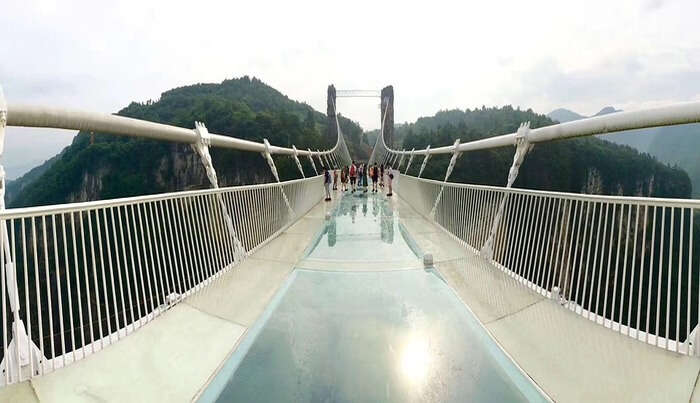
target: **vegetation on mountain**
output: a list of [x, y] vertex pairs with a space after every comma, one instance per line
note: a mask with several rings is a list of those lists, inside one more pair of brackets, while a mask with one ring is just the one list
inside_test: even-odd
[[[615, 144], [596, 138], [581, 138], [536, 145], [526, 157], [514, 186], [534, 189], [603, 194], [630, 195], [661, 197], [689, 197], [691, 189], [689, 177], [682, 169], [666, 166], [647, 154], [641, 154], [630, 147]], [[440, 111], [433, 117], [420, 118], [413, 124], [407, 124], [396, 129], [404, 139], [401, 147], [405, 149], [424, 148], [429, 144], [433, 146], [450, 145], [458, 138], [463, 142], [476, 140], [495, 135], [516, 132], [521, 122], [530, 121], [533, 128], [555, 124], [549, 117], [526, 110], [507, 106], [500, 108], [488, 108]], [[512, 162], [513, 148], [467, 152], [458, 161], [450, 180], [456, 182], [496, 185], [504, 185]], [[433, 156], [422, 176], [442, 180], [451, 155]], [[422, 158], [418, 157], [412, 165], [410, 173], [417, 174]]]
[[[10, 202], [11, 206], [18, 207], [140, 195], [187, 189], [209, 187], [208, 181], [198, 159], [186, 145], [106, 134], [80, 132], [69, 147], [40, 175], [22, 188]], [[260, 142], [266, 137], [271, 144], [290, 147], [294, 144], [300, 149], [324, 149], [332, 146], [326, 138], [326, 117], [309, 106], [292, 100], [257, 79], [246, 77], [226, 80], [219, 84], [197, 84], [165, 91], [158, 100], [141, 103], [134, 102], [117, 113], [120, 115], [183, 127], [194, 127], [195, 120], [205, 122], [209, 131]], [[231, 150], [211, 149], [212, 157], [222, 186], [266, 182], [273, 180], [269, 168], [259, 154]], [[339, 121], [351, 152], [359, 155], [367, 152], [359, 146], [362, 129], [355, 123], [341, 116]], [[274, 157], [282, 180], [301, 176], [291, 157]], [[314, 174], [307, 157], [301, 161], [307, 175]]]

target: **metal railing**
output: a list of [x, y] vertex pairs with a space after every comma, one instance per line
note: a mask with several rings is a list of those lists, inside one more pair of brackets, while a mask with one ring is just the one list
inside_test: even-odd
[[[195, 122], [195, 128], [189, 129], [119, 116], [49, 107], [7, 104], [0, 87], [0, 157], [4, 150], [5, 126], [43, 127], [69, 129], [163, 140], [190, 144], [200, 158], [213, 189], [102, 201], [4, 210], [5, 172], [0, 165], [0, 284], [2, 318], [0, 385], [21, 381], [53, 370], [85, 357], [126, 336], [187, 296], [205, 286], [278, 234], [322, 199], [322, 183], [313, 158], [324, 168], [350, 163], [350, 155], [340, 127], [334, 147], [325, 151], [272, 146], [266, 139], [261, 143], [210, 133], [203, 123]], [[269, 166], [277, 183], [220, 189], [209, 150], [211, 146], [261, 153]], [[286, 155], [293, 158], [302, 177], [306, 177], [298, 156], [307, 156], [315, 173], [308, 179], [280, 182], [273, 155]]]
[[[0, 220], [5, 221], [18, 287], [19, 316], [26, 329], [27, 339], [19, 340], [20, 348], [10, 348], [9, 344], [18, 342], [12, 335], [13, 318], [10, 311], [6, 272], [10, 267], [2, 267], [2, 356], [11, 369], [21, 367], [22, 372], [3, 369], [1, 383], [13, 383], [49, 372], [90, 355], [130, 334], [191, 294], [206, 286], [286, 228], [295, 218], [303, 215], [322, 199], [322, 176], [279, 183], [184, 192], [92, 202], [0, 211]], [[233, 232], [227, 228], [226, 211], [231, 212]], [[292, 210], [288, 210], [283, 194], [287, 197]], [[0, 249], [0, 258], [7, 252]]]
[[484, 259], [539, 294], [554, 299], [567, 308], [587, 319], [640, 341], [683, 354], [696, 355], [700, 352], [697, 327], [700, 313], [700, 201], [693, 200], [584, 195], [442, 182], [401, 175], [397, 187], [399, 196], [421, 214], [433, 221], [473, 253], [480, 253], [491, 235], [494, 221], [502, 209], [502, 217], [493, 238], [493, 256]]

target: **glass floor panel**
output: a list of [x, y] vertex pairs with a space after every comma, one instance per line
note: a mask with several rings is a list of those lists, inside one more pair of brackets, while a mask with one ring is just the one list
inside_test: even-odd
[[313, 244], [306, 256], [311, 259], [354, 261], [404, 261], [418, 258], [417, 249], [406, 234], [404, 229], [400, 222], [398, 213], [394, 212], [386, 196], [380, 193], [344, 193], [336, 208], [332, 211], [330, 219], [326, 223], [323, 231]]
[[467, 402], [499, 402], [546, 401], [525, 375], [520, 372], [491, 339], [454, 292], [434, 273], [422, 269], [387, 272], [337, 272], [297, 270], [292, 274], [256, 325], [252, 328], [202, 396], [200, 401], [237, 402], [276, 402], [289, 401], [312, 402]]

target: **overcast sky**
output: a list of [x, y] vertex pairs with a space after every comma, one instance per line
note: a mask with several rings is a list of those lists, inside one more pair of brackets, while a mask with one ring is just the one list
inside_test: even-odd
[[[668, 103], [700, 99], [700, 0], [580, 1], [468, 1], [376, 2], [291, 1], [271, 2], [263, 0], [217, 2], [195, 1], [60, 1], [4, 0], [0, 12], [0, 78], [8, 103], [50, 104], [112, 113], [132, 101], [155, 99], [169, 88], [200, 82], [215, 82], [244, 75], [256, 76], [294, 99], [304, 101], [325, 113], [325, 89], [330, 82], [340, 89], [379, 89], [388, 84], [394, 85], [396, 122], [412, 121], [441, 109], [511, 104], [544, 113], [561, 106], [588, 115], [608, 105], [627, 110]], [[71, 132], [9, 129], [4, 160], [12, 178], [19, 163], [30, 167], [48, 158], [71, 140]], [[366, 130], [379, 127], [378, 99], [341, 99], [338, 106], [341, 113], [360, 122]]]

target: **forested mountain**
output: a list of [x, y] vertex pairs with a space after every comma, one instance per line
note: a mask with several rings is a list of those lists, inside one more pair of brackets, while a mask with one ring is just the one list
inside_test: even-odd
[[[210, 187], [200, 161], [187, 145], [94, 133], [80, 132], [59, 157], [34, 170], [18, 180], [23, 185], [7, 203], [11, 206], [16, 207], [102, 199]], [[205, 122], [209, 131], [260, 142], [266, 137], [273, 145], [288, 146], [295, 145], [300, 149], [325, 149], [330, 145], [325, 138], [326, 116], [305, 104], [294, 101], [257, 79], [246, 77], [226, 80], [219, 84], [197, 84], [165, 91], [158, 100], [141, 103], [134, 102], [120, 111], [118, 115], [191, 128], [196, 120]], [[211, 152], [221, 186], [267, 182], [273, 180], [269, 168], [260, 154], [212, 148]], [[359, 146], [362, 130], [359, 125], [341, 116], [340, 124], [352, 154], [363, 155], [367, 151]], [[298, 171], [291, 157], [274, 157], [282, 179], [299, 177]], [[301, 161], [308, 176], [313, 172], [307, 157]]]
[[[686, 171], [691, 179], [692, 189], [692, 197], [700, 198], [700, 155], [698, 151], [700, 147], [700, 124], [688, 124], [684, 125], [635, 130], [606, 135], [600, 137], [618, 144], [628, 145], [643, 153], [648, 153], [665, 163], [678, 166]], [[561, 122], [580, 119], [586, 117], [564, 109], [558, 109], [547, 114], [551, 119]], [[606, 107], [594, 116], [615, 112], [620, 112], [612, 107]]]
[[[526, 188], [582, 193], [648, 196], [659, 197], [689, 197], [691, 190], [690, 179], [682, 169], [670, 167], [645, 154], [641, 154], [630, 147], [620, 145], [596, 138], [581, 138], [536, 145], [526, 157], [514, 186]], [[463, 142], [475, 140], [495, 135], [516, 132], [521, 122], [530, 121], [533, 128], [555, 124], [546, 116], [506, 106], [501, 108], [489, 108], [440, 111], [435, 116], [420, 118], [416, 122], [396, 129], [404, 139], [401, 148], [423, 148], [429, 144], [433, 147], [452, 144], [458, 137]], [[497, 185], [505, 184], [514, 151], [513, 147], [464, 153], [458, 161], [450, 180], [456, 182]], [[449, 155], [431, 157], [423, 176], [442, 180], [449, 162]], [[417, 174], [422, 158], [415, 158], [409, 173]]]

